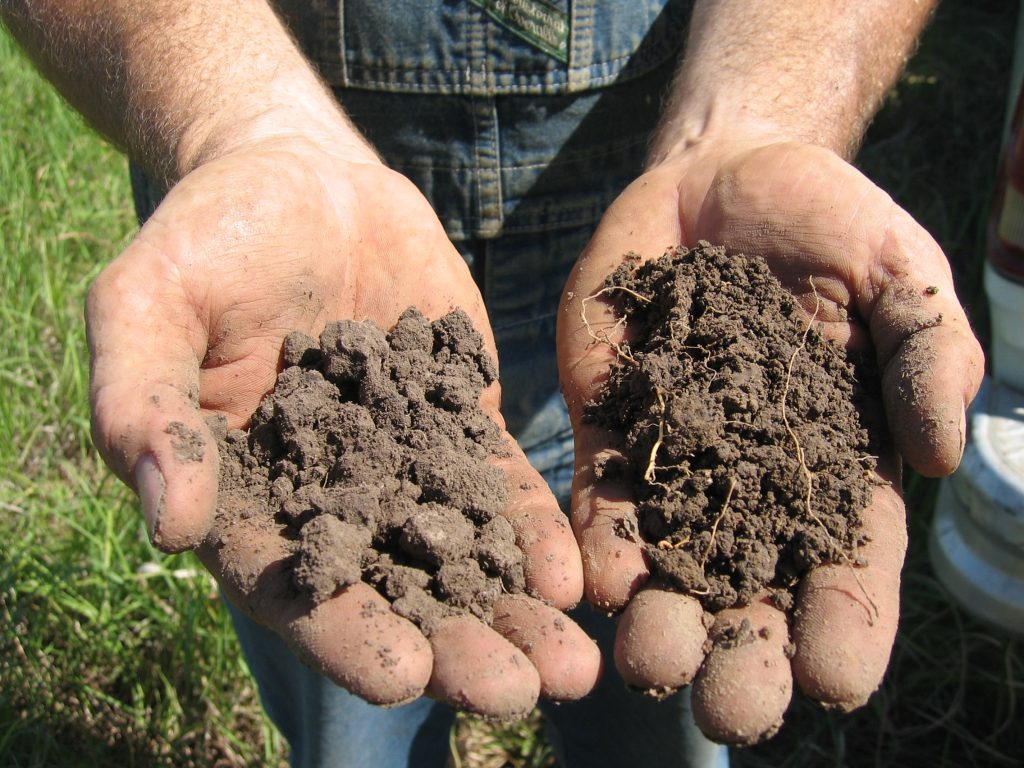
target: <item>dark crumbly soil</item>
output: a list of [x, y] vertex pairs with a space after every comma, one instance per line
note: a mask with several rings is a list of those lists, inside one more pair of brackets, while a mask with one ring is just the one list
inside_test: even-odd
[[770, 273], [763, 259], [733, 254], [702, 242], [696, 249], [676, 248], [647, 264], [630, 258], [606, 280], [602, 297], [615, 300], [629, 323], [631, 340], [624, 345], [601, 397], [588, 405], [587, 418], [625, 434], [625, 459], [597, 468], [604, 477], [622, 473], [634, 487], [638, 503], [637, 526], [623, 525], [621, 535], [641, 538], [654, 576], [668, 586], [698, 597], [708, 611], [745, 604], [766, 590], [784, 610], [792, 605], [791, 591], [805, 571], [824, 560], [854, 562], [861, 535], [860, 513], [870, 499], [871, 439], [857, 406], [867, 395], [860, 381], [874, 382], [873, 371], [854, 366], [837, 347], [821, 338], [790, 295]]
[[283, 347], [284, 368], [274, 389], [259, 406], [248, 431], [231, 431], [221, 443], [220, 516], [266, 515], [294, 545], [293, 580], [295, 588], [319, 603], [357, 580], [367, 582], [392, 601], [393, 609], [431, 634], [442, 617], [465, 611], [489, 622], [494, 600], [502, 592], [521, 592], [524, 587], [523, 561], [510, 524], [502, 515], [507, 493], [504, 473], [486, 460], [501, 450], [500, 430], [478, 406], [482, 389], [496, 379], [496, 368], [466, 314], [457, 310], [431, 323], [417, 309], [408, 309], [388, 334], [368, 322], [341, 321], [328, 324], [318, 341], [298, 332], [288, 335]]

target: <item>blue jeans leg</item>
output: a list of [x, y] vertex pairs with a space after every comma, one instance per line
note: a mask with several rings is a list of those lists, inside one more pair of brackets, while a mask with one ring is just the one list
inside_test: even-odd
[[696, 727], [690, 709], [690, 689], [686, 688], [660, 701], [630, 690], [614, 668], [612, 652], [616, 625], [614, 619], [583, 604], [569, 614], [599, 645], [605, 664], [602, 678], [596, 691], [583, 700], [562, 704], [541, 701], [540, 706], [546, 717], [548, 734], [560, 765], [583, 768], [729, 768], [728, 748], [710, 741]]
[[449, 751], [449, 734], [454, 721], [454, 713], [449, 707], [424, 697], [403, 706], [387, 709], [369, 704], [304, 666], [276, 634], [252, 621], [228, 603], [229, 611], [250, 669], [257, 682], [264, 709], [290, 745], [291, 768], [439, 768], [445, 765]]
[[[229, 604], [230, 614], [267, 713], [290, 745], [292, 768], [441, 768], [446, 764], [454, 712], [448, 707], [426, 698], [390, 710], [370, 705], [302, 665], [277, 635], [249, 619]], [[598, 689], [582, 701], [564, 704], [540, 703], [547, 720], [547, 731], [560, 766], [575, 768], [670, 768], [729, 768], [727, 748], [712, 743], [697, 730], [690, 713], [688, 688], [660, 702], [628, 690], [611, 663], [615, 625], [612, 619], [583, 605], [572, 612], [572, 617], [599, 643], [606, 666]]]

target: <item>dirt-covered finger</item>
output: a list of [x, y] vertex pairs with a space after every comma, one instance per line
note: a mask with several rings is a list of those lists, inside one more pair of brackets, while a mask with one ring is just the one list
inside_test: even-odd
[[94, 442], [111, 468], [140, 495], [151, 541], [164, 551], [179, 551], [196, 546], [205, 536], [212, 521], [217, 487], [218, 451], [199, 408], [198, 382], [200, 330], [174, 277], [173, 269], [156, 253], [137, 243], [106, 269], [90, 288], [85, 312], [91, 357], [91, 405]]
[[582, 558], [585, 594], [589, 603], [603, 610], [621, 610], [646, 580], [650, 572], [641, 547], [633, 496], [622, 482], [596, 479], [596, 475], [610, 452], [589, 453], [585, 434], [596, 431], [587, 427], [577, 430], [576, 472], [573, 483], [571, 520]]
[[694, 678], [704, 658], [704, 646], [708, 636], [702, 606], [693, 598], [674, 592], [657, 589], [643, 589], [632, 599], [620, 618], [615, 640], [614, 657], [616, 668], [627, 685], [654, 695], [663, 695], [689, 684]]
[[594, 689], [600, 676], [602, 663], [598, 646], [580, 627], [561, 611], [524, 595], [503, 595], [495, 604], [492, 626], [495, 630], [524, 653], [537, 670], [540, 677], [540, 696], [555, 701], [570, 701], [580, 699]]
[[551, 602], [559, 609], [566, 609], [577, 604], [583, 595], [583, 569], [579, 548], [568, 519], [540, 474], [534, 469], [510, 436], [504, 442], [504, 456], [493, 461], [505, 472], [508, 490], [508, 501], [504, 514], [514, 528], [516, 541], [524, 556], [524, 571], [528, 592]]
[[710, 632], [711, 648], [694, 683], [692, 701], [695, 720], [703, 733], [715, 741], [740, 745], [754, 744], [770, 737], [780, 728], [792, 695], [793, 681], [787, 650], [789, 639], [785, 614], [763, 601], [757, 601], [745, 607], [725, 610], [718, 614]]
[[430, 638], [434, 659], [433, 671], [428, 688], [430, 695], [459, 709], [491, 720], [506, 721], [524, 717], [535, 707], [541, 688], [540, 677], [537, 670], [524, 653], [492, 629], [471, 616], [461, 615], [444, 618]]
[[422, 695], [429, 681], [433, 660], [430, 646], [415, 625], [391, 611], [389, 602], [368, 585], [357, 583], [345, 588], [330, 599], [306, 612], [301, 610], [284, 624], [285, 638], [308, 665], [346, 689], [372, 703], [387, 706], [408, 702]]
[[868, 540], [855, 554], [861, 565], [845, 562], [825, 565], [812, 570], [803, 580], [798, 598], [793, 630], [795, 649], [793, 672], [797, 683], [807, 695], [828, 707], [849, 710], [862, 706], [879, 685], [887, 667], [898, 623], [900, 575], [907, 544], [906, 527], [903, 504], [894, 488], [889, 484], [876, 486], [871, 506], [863, 512], [864, 533]]
[[892, 222], [882, 248], [880, 266], [867, 278], [862, 311], [868, 319], [882, 369], [883, 399], [891, 431], [900, 453], [916, 469], [929, 477], [950, 474], [959, 463], [965, 445], [965, 410], [978, 390], [984, 371], [984, 355], [955, 292], [948, 261], [935, 241], [904, 212], [894, 207]]
[[389, 603], [368, 585], [358, 583], [348, 586], [320, 604], [296, 593], [291, 583], [292, 543], [254, 516], [216, 527], [208, 542], [199, 551], [202, 560], [218, 580], [228, 598], [253, 619], [279, 633], [305, 664], [367, 701], [382, 705], [397, 705], [422, 695], [430, 679], [433, 663], [431, 647], [416, 625], [392, 612]]
[[966, 409], [976, 393], [984, 370], [982, 353], [977, 341], [966, 326], [957, 327], [952, 323], [946, 327], [927, 328], [909, 335], [886, 365], [882, 374], [883, 398], [890, 429], [899, 451], [912, 466], [926, 476], [936, 477], [947, 475], [956, 469], [962, 457], [966, 438]]

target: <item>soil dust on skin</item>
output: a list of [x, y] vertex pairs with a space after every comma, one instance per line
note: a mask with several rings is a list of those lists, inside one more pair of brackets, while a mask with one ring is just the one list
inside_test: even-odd
[[171, 435], [173, 439], [171, 443], [174, 457], [178, 462], [201, 462], [203, 458], [205, 449], [205, 442], [201, 434], [197, 431], [189, 429], [186, 425], [179, 421], [171, 421], [165, 429], [166, 434]]
[[260, 515], [291, 542], [293, 589], [319, 603], [358, 580], [369, 583], [392, 602], [393, 611], [415, 622], [429, 637], [443, 617], [467, 612], [489, 623], [497, 596], [524, 591], [523, 557], [510, 524], [501, 514], [507, 503], [506, 475], [486, 459], [503, 451], [500, 430], [478, 405], [482, 389], [496, 379], [497, 370], [466, 314], [458, 309], [431, 323], [417, 309], [409, 308], [388, 334], [369, 322], [341, 321], [328, 324], [318, 341], [298, 332], [288, 335], [283, 346], [283, 372], [254, 415], [248, 431], [232, 430], [220, 440], [221, 471], [218, 515], [230, 519]]
[[630, 340], [615, 348], [618, 356], [602, 394], [587, 406], [586, 418], [625, 435], [624, 459], [598, 466], [599, 476], [627, 479], [637, 496], [637, 519], [621, 526], [620, 535], [641, 540], [655, 581], [696, 597], [709, 612], [745, 604], [766, 591], [782, 610], [791, 608], [793, 590], [806, 570], [824, 561], [858, 563], [857, 548], [863, 541], [860, 514], [870, 499], [873, 443], [858, 406], [871, 396], [876, 374], [866, 360], [855, 365], [838, 348], [822, 338], [762, 259], [729, 253], [703, 242], [694, 250], [678, 247], [645, 264], [632, 254], [606, 281], [599, 296], [616, 303], [628, 325]]

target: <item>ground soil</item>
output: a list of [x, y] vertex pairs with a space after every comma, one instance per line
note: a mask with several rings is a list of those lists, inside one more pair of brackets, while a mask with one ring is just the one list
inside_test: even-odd
[[792, 591], [805, 571], [824, 561], [855, 563], [862, 538], [860, 513], [870, 500], [873, 442], [861, 414], [877, 377], [865, 361], [854, 362], [822, 338], [787, 290], [771, 275], [763, 259], [732, 254], [704, 243], [695, 249], [675, 248], [653, 262], [631, 257], [607, 279], [599, 297], [615, 301], [627, 323], [629, 341], [622, 344], [603, 394], [587, 407], [587, 418], [625, 434], [624, 458], [598, 466], [599, 476], [621, 477], [633, 485], [638, 504], [637, 519], [621, 525], [620, 535], [642, 541], [655, 580], [697, 597], [709, 611], [745, 604], [766, 590], [783, 610], [792, 606]]
[[221, 441], [220, 517], [263, 515], [293, 544], [293, 587], [319, 603], [357, 580], [369, 583], [392, 602], [393, 610], [415, 622], [429, 635], [444, 616], [468, 612], [489, 623], [495, 598], [504, 591], [514, 593], [524, 589], [523, 559], [509, 522], [501, 515], [507, 496], [505, 474], [486, 459], [501, 450], [501, 432], [479, 406], [481, 390], [496, 379], [496, 368], [466, 314], [457, 310], [431, 323], [416, 309], [408, 309], [388, 334], [368, 322], [344, 321], [329, 323], [318, 341], [296, 332], [284, 341], [282, 370], [274, 390], [262, 401], [247, 431], [232, 430]]

